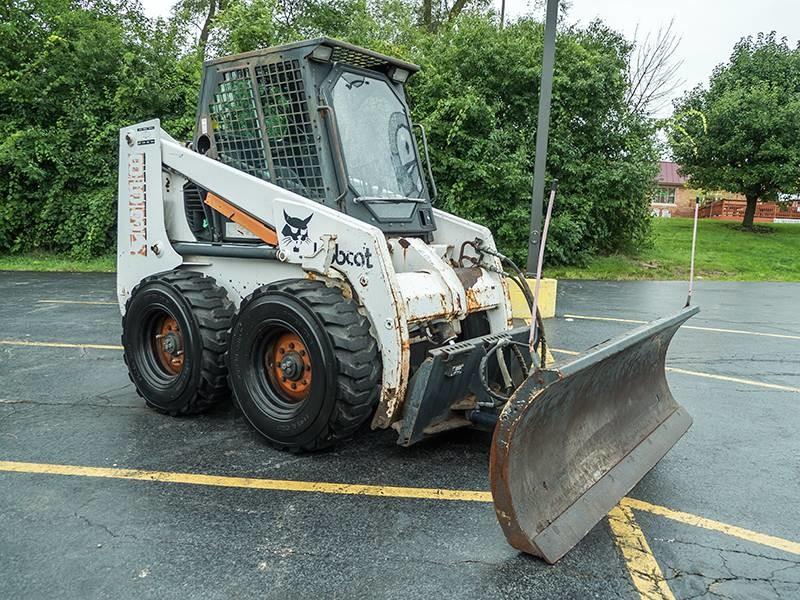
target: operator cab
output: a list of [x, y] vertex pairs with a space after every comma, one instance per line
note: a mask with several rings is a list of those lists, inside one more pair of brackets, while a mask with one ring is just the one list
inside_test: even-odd
[[[390, 234], [428, 238], [436, 228], [426, 174], [435, 194], [429, 167], [425, 174], [403, 87], [405, 83], [420, 67], [330, 38], [320, 38], [207, 61], [204, 68], [193, 148], [210, 157], [371, 224]], [[189, 183], [184, 192], [188, 220], [198, 238], [236, 241], [235, 227], [203, 203], [204, 191]]]

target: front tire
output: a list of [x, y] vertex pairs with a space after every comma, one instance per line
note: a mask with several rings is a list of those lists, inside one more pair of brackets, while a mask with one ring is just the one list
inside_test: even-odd
[[125, 362], [137, 391], [154, 410], [174, 416], [200, 413], [229, 396], [224, 358], [234, 310], [224, 289], [216, 285], [215, 280], [198, 272], [175, 270], [146, 278], [135, 287], [127, 303], [122, 325], [122, 342]]
[[326, 287], [322, 281], [288, 280], [261, 287], [243, 301], [232, 327], [228, 357], [231, 386], [238, 404], [248, 422], [273, 446], [295, 452], [320, 450], [352, 436], [369, 417], [377, 402], [381, 386], [381, 363], [376, 341], [370, 334], [368, 320], [358, 313], [355, 302], [344, 297], [338, 289]]

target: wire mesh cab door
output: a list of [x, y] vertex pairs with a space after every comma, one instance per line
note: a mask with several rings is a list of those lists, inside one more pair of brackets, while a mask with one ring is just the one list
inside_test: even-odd
[[335, 127], [327, 127], [331, 146], [340, 152], [338, 158], [342, 163], [339, 173], [342, 209], [352, 216], [374, 224], [389, 233], [415, 234], [431, 232], [435, 229], [429, 194], [423, 175], [420, 154], [412, 127], [402, 85], [393, 81], [384, 73], [343, 63], [335, 63], [327, 75], [321, 87], [322, 98], [331, 110], [331, 118], [335, 120]]

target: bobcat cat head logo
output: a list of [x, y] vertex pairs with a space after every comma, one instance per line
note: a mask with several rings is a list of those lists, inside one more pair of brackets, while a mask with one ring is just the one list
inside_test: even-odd
[[313, 216], [313, 213], [304, 219], [288, 215], [284, 209], [284, 216], [285, 224], [281, 231], [282, 239], [282, 243], [288, 247], [294, 253], [299, 253], [302, 247], [310, 243], [308, 228], [308, 224]]

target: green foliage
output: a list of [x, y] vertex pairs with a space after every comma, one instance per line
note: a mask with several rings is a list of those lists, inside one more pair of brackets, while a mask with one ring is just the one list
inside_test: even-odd
[[755, 200], [774, 200], [780, 192], [791, 193], [800, 189], [800, 89], [795, 83], [800, 80], [800, 49], [789, 47], [785, 40], [777, 40], [774, 34], [745, 38], [737, 43], [729, 62], [716, 68], [707, 87], [698, 86], [677, 102], [670, 138], [673, 154], [695, 186], [713, 190], [723, 189], [744, 194], [755, 208]]
[[[749, 281], [800, 281], [800, 262], [796, 258], [800, 252], [800, 226], [793, 224], [772, 224], [760, 226], [757, 233], [751, 230], [743, 230], [737, 224], [713, 219], [703, 219], [698, 222], [698, 236], [695, 275], [698, 279]], [[672, 217], [652, 219], [652, 243], [642, 251], [631, 254], [615, 254], [590, 258], [584, 267], [560, 266], [546, 269], [545, 276], [567, 279], [589, 279], [622, 280], [632, 279], [685, 280], [689, 278], [690, 256], [693, 219]]]
[[[461, 15], [439, 25], [435, 33], [419, 25], [420, 3], [403, 0], [226, 0], [209, 20], [207, 0], [181, 0], [169, 22], [147, 20], [134, 0], [22, 0], [0, 10], [0, 252], [67, 251], [76, 256], [99, 255], [114, 247], [118, 128], [156, 116], [175, 138], [189, 137], [194, 121], [201, 55], [224, 55], [320, 35], [330, 35], [420, 64], [424, 69], [412, 79], [409, 89], [413, 117], [427, 127], [441, 207], [490, 226], [502, 250], [522, 261], [526, 248], [542, 36], [542, 24], [524, 19], [500, 30], [493, 15], [480, 10], [481, 2], [467, 2]], [[641, 247], [649, 231], [648, 199], [657, 159], [651, 122], [625, 105], [626, 66], [631, 46], [620, 36], [597, 23], [585, 28], [562, 29], [559, 33], [547, 176], [561, 180], [548, 251], [549, 264], [578, 263], [593, 255]], [[207, 45], [186, 44], [206, 23], [209, 34]]]
[[[212, 37], [213, 52], [217, 55], [233, 54], [313, 37], [330, 36], [388, 54], [405, 53], [419, 33], [415, 26], [415, 15], [412, 5], [401, 0], [306, 0], [294, 3], [275, 0], [238, 0], [231, 3], [215, 20], [216, 31]], [[293, 10], [287, 12], [287, 6], [292, 6]]]
[[[479, 16], [466, 16], [452, 26], [440, 29], [437, 35], [421, 37], [411, 56], [424, 67], [409, 86], [415, 119], [427, 126], [435, 175], [444, 209], [486, 224], [493, 231], [500, 248], [521, 262], [526, 252], [542, 45], [542, 24], [524, 19], [501, 30], [490, 20]], [[640, 247], [649, 233], [649, 196], [657, 160], [652, 122], [630, 110], [625, 102], [626, 82], [624, 71], [630, 47], [620, 36], [595, 22], [586, 29], [564, 29], [558, 36], [547, 173], [561, 181], [547, 251], [548, 264], [576, 263], [592, 255]]]
[[84, 257], [107, 252], [114, 244], [118, 130], [121, 126], [157, 115], [175, 136], [187, 135], [193, 123], [193, 112], [186, 109], [196, 103], [198, 66], [183, 58], [174, 33], [164, 22], [153, 23], [144, 18], [134, 4], [114, 2], [71, 2], [67, 0], [31, 0], [4, 6], [0, 24], [0, 195], [0, 251], [57, 250]]

